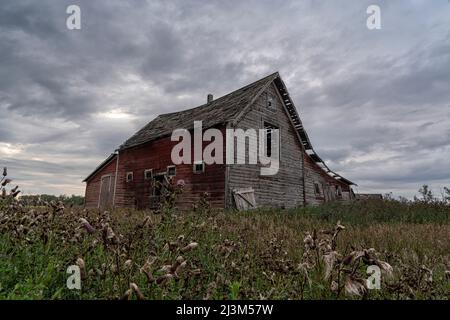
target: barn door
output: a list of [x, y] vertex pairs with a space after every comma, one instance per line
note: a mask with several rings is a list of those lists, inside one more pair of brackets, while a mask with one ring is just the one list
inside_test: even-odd
[[247, 188], [245, 189], [236, 189], [233, 191], [234, 201], [235, 199], [236, 208], [239, 210], [246, 210], [253, 209], [257, 207], [255, 198], [254, 191], [252, 188]]
[[109, 175], [107, 176], [103, 176], [101, 179], [100, 192], [99, 207], [101, 208], [105, 208], [112, 207], [113, 202], [114, 182], [114, 175]]
[[157, 209], [159, 208], [161, 204], [161, 200], [166, 196], [168, 191], [167, 190], [170, 183], [166, 174], [160, 174], [154, 176], [152, 186], [152, 194], [150, 197], [150, 208], [153, 209]]

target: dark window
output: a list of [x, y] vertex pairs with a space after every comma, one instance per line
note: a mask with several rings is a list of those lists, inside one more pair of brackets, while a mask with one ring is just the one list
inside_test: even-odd
[[205, 164], [202, 160], [202, 162], [198, 162], [194, 163], [193, 168], [193, 172], [196, 173], [203, 173], [205, 170]]
[[126, 175], [126, 181], [128, 182], [133, 181], [133, 172], [128, 172]]
[[267, 122], [264, 122], [264, 128], [266, 131], [266, 146], [265, 154], [267, 157], [271, 157], [272, 153], [272, 138], [273, 130], [277, 129], [279, 128]]
[[164, 174], [162, 175], [158, 175], [154, 176], [153, 183], [152, 182], [153, 191], [153, 195], [157, 197], [161, 196], [162, 191], [163, 187], [164, 178]]
[[315, 194], [318, 195], [320, 195], [320, 187], [318, 183], [314, 183]]
[[267, 94], [266, 101], [267, 108], [274, 110], [275, 108], [275, 102], [274, 102], [275, 100], [273, 96], [271, 94]]
[[176, 174], [176, 167], [174, 166], [168, 166], [167, 169], [167, 175], [170, 176], [175, 176]]
[[148, 180], [153, 178], [153, 169], [146, 169], [144, 172], [144, 176], [145, 180]]
[[341, 186], [336, 186], [336, 196], [340, 198], [341, 196], [342, 198], [342, 191]]

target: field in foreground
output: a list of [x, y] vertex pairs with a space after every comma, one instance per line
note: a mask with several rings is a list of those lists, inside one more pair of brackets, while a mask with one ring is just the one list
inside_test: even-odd
[[[31, 208], [12, 207], [0, 209], [0, 299], [450, 299], [450, 209], [448, 205], [386, 201], [378, 201], [292, 210], [263, 210], [248, 212], [215, 212], [203, 206], [191, 213], [180, 213], [173, 209], [160, 214], [122, 209], [109, 212], [67, 208], [54, 204], [47, 207]], [[81, 290], [67, 288], [67, 267], [77, 264], [81, 273]], [[380, 289], [367, 290], [367, 266], [377, 266], [381, 273]]]

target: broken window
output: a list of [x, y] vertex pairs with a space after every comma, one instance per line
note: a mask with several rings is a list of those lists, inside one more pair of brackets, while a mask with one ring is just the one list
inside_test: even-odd
[[127, 172], [126, 177], [126, 182], [129, 182], [133, 181], [133, 172]]
[[314, 187], [315, 193], [316, 195], [320, 195], [320, 187], [318, 183], [314, 183]]
[[343, 197], [342, 196], [342, 190], [341, 186], [336, 186], [336, 196], [339, 198]]
[[203, 173], [205, 170], [205, 163], [202, 161], [197, 161], [199, 162], [194, 162], [193, 168], [193, 172], [196, 173]]
[[176, 174], [176, 166], [172, 165], [173, 166], [167, 166], [167, 174], [169, 177], [177, 175]]
[[152, 179], [153, 177], [153, 169], [146, 169], [144, 172], [144, 179], [147, 180]]
[[273, 98], [270, 96], [269, 95], [267, 102], [267, 104], [268, 108], [272, 108], [273, 106]]
[[275, 110], [275, 101], [274, 96], [270, 94], [266, 94], [266, 104], [267, 108], [273, 110], [271, 111]]

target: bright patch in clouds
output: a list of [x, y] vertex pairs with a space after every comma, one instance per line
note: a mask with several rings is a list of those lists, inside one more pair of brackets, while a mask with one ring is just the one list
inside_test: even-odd
[[12, 145], [14, 144], [0, 142], [0, 157], [9, 157], [18, 155], [22, 153], [24, 149], [24, 147], [20, 145]]
[[121, 0], [76, 1], [82, 12], [82, 29], [75, 32], [65, 28], [67, 1], [6, 1], [0, 8], [0, 167], [8, 166], [9, 172], [26, 193], [84, 193], [84, 185], [81, 181], [103, 160], [132, 134], [160, 114], [178, 111], [204, 104], [208, 93], [218, 97], [271, 73], [279, 71], [292, 97], [315, 148], [332, 169], [358, 184], [357, 192], [391, 192], [411, 198], [423, 183], [430, 184], [437, 194], [444, 186], [450, 186], [450, 49], [450, 3], [446, 0], [424, 1], [380, 1], [382, 29], [370, 31], [366, 26], [366, 8], [374, 2], [367, 0], [346, 1], [346, 7], [336, 1], [213, 1], [175, 0], [168, 6], [166, 1], [138, 1], [136, 6], [127, 5]]
[[99, 115], [99, 117], [108, 119], [119, 120], [130, 120], [135, 119], [135, 116], [131, 114], [124, 112], [123, 112], [119, 109], [113, 109], [113, 110], [106, 112], [97, 114]]

